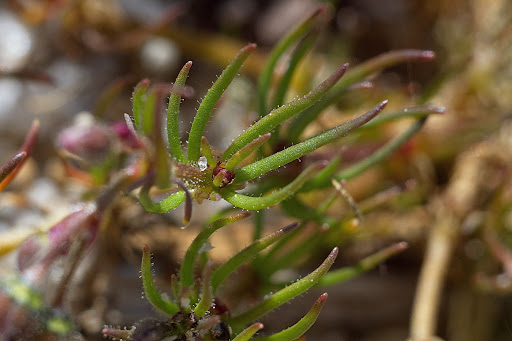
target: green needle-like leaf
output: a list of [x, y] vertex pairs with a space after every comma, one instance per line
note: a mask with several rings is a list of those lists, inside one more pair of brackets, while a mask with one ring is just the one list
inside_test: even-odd
[[290, 125], [288, 137], [291, 142], [296, 143], [304, 130], [309, 124], [317, 118], [319, 114], [329, 106], [337, 102], [347, 89], [351, 85], [371, 75], [384, 69], [404, 62], [421, 61], [431, 61], [435, 56], [434, 52], [430, 51], [416, 50], [398, 50], [385, 53], [371, 59], [349, 70], [346, 75], [329, 92], [326, 96], [296, 117]]
[[180, 275], [181, 287], [191, 286], [194, 281], [194, 265], [200, 250], [203, 245], [214, 232], [222, 227], [234, 222], [241, 220], [251, 215], [251, 212], [244, 212], [238, 214], [222, 218], [215, 221], [210, 224], [198, 234], [190, 245], [185, 254], [180, 271]]
[[148, 246], [144, 244], [143, 250], [143, 254], [141, 268], [142, 277], [145, 295], [147, 299], [154, 307], [163, 312], [171, 316], [179, 311], [179, 307], [175, 304], [167, 300], [164, 300], [156, 288], [153, 280], [153, 276], [151, 270], [151, 258]]
[[275, 68], [277, 63], [280, 58], [289, 47], [303, 37], [306, 33], [312, 29], [321, 15], [325, 13], [326, 7], [323, 6], [318, 8], [312, 15], [293, 30], [289, 34], [282, 38], [272, 50], [260, 75], [258, 82], [258, 108], [260, 116], [265, 116], [267, 113], [267, 97]]
[[279, 240], [289, 232], [293, 231], [298, 225], [298, 223], [293, 223], [260, 239], [256, 241], [239, 252], [231, 258], [215, 271], [212, 276], [212, 282], [213, 291], [215, 292], [219, 286], [226, 278], [243, 264], [254, 257], [260, 252], [272, 244]]
[[[163, 121], [161, 103], [164, 96], [170, 88], [166, 84], [161, 84], [154, 89], [155, 102], [153, 114], [153, 126], [152, 130], [153, 132], [152, 137], [155, 150], [155, 157], [154, 161], [156, 178], [155, 176], [155, 183], [157, 187], [161, 189], [168, 188], [170, 184], [170, 176], [167, 147], [162, 134], [162, 127]], [[152, 98], [152, 93], [149, 97]]]
[[213, 292], [212, 287], [210, 283], [211, 274], [212, 270], [212, 264], [210, 260], [206, 265], [203, 273], [202, 280], [203, 285], [201, 298], [194, 310], [194, 312], [199, 318], [205, 315], [212, 305], [213, 301]]
[[381, 115], [364, 126], [363, 130], [369, 128], [374, 128], [384, 123], [385, 123], [405, 118], [414, 118], [419, 119], [424, 118], [432, 114], [442, 114], [446, 112], [446, 108], [442, 107], [435, 106], [431, 104], [421, 105], [412, 107], [408, 107], [396, 112], [389, 113], [385, 115]]
[[[352, 179], [386, 158], [411, 138], [424, 124], [427, 118], [423, 118], [414, 123], [413, 125], [402, 134], [390, 141], [385, 145], [368, 157], [360, 161], [349, 167], [342, 170], [336, 174], [335, 179], [339, 181]], [[323, 186], [316, 187], [318, 189], [324, 187], [329, 186], [329, 181]]]
[[363, 259], [356, 265], [352, 267], [346, 267], [338, 269], [327, 274], [316, 284], [320, 286], [324, 287], [339, 284], [357, 276], [366, 271], [370, 270], [396, 254], [405, 250], [408, 246], [406, 242], [401, 242], [392, 245], [382, 250]]
[[[167, 132], [169, 145], [171, 154], [175, 159], [178, 162], [186, 164], [188, 160], [182, 150], [179, 129], [179, 119], [178, 117], [180, 109], [181, 99], [181, 95], [176, 92], [172, 92], [169, 99], [167, 114]], [[192, 65], [191, 60], [183, 66], [176, 79], [174, 85], [175, 87], [184, 86], [190, 69]]]
[[273, 104], [272, 109], [283, 105], [285, 97], [295, 71], [299, 63], [306, 54], [312, 47], [314, 43], [317, 39], [319, 34], [319, 30], [315, 29], [302, 40], [294, 50], [292, 54], [288, 63], [287, 68], [285, 72], [281, 78], [279, 83], [275, 91]]
[[221, 160], [223, 162], [232, 156], [236, 152], [252, 141], [260, 136], [269, 132], [284, 121], [306, 109], [323, 97], [340, 79], [343, 75], [348, 67], [348, 64], [345, 64], [323, 82], [304, 96], [274, 110], [267, 115], [263, 117], [242, 133], [235, 139], [222, 155]]
[[204, 134], [205, 129], [211, 114], [217, 103], [220, 98], [240, 69], [243, 63], [252, 51], [256, 48], [256, 44], [250, 44], [241, 49], [239, 52], [208, 91], [200, 105], [195, 116], [189, 135], [188, 146], [188, 159], [192, 162], [197, 162], [200, 156], [201, 139]]
[[234, 341], [246, 341], [252, 338], [253, 335], [264, 327], [262, 323], [257, 322], [251, 325], [238, 334], [233, 340]]
[[239, 330], [252, 321], [254, 321], [274, 309], [287, 302], [306, 291], [314, 285], [325, 275], [336, 259], [338, 253], [338, 249], [336, 246], [323, 263], [318, 268], [308, 275], [294, 283], [282, 289], [247, 311], [237, 316], [232, 317], [228, 322], [234, 330]]
[[213, 169], [217, 166], [217, 162], [215, 158], [212, 153], [210, 145], [206, 137], [204, 136], [203, 135], [202, 140], [201, 151], [203, 156], [207, 159], [207, 163], [210, 168]]
[[[142, 120], [142, 127], [144, 135], [148, 136], [154, 131], [155, 123], [155, 112], [157, 109], [159, 104], [158, 100], [160, 96], [158, 96], [158, 91], [154, 89], [147, 92], [146, 99], [144, 103], [143, 115]], [[155, 131], [155, 135], [159, 133], [159, 131]]]
[[258, 337], [253, 340], [257, 341], [292, 341], [297, 339], [306, 333], [316, 321], [326, 300], [328, 296], [327, 293], [323, 293], [317, 300], [313, 306], [307, 314], [298, 322], [294, 325], [280, 332], [267, 337]]
[[173, 273], [170, 278], [170, 285], [172, 294], [175, 301], [178, 301], [179, 299], [179, 291], [180, 293], [179, 281], [176, 275], [176, 274]]
[[143, 130], [143, 120], [144, 108], [146, 100], [147, 90], [151, 82], [147, 79], [144, 79], [138, 83], [135, 88], [133, 92], [132, 99], [133, 111], [135, 126], [138, 132], [141, 133]]
[[316, 136], [310, 138], [298, 144], [294, 145], [272, 155], [243, 167], [237, 169], [234, 183], [239, 183], [253, 179], [267, 173], [299, 158], [317, 149], [342, 137], [347, 135], [351, 132], [369, 121], [382, 111], [388, 102], [386, 101], [380, 103], [370, 111], [352, 120], [324, 132]]
[[325, 166], [322, 162], [321, 164], [314, 164], [305, 169], [301, 174], [290, 183], [284, 187], [268, 195], [260, 197], [254, 197], [237, 193], [228, 187], [220, 189], [219, 192], [223, 199], [227, 201], [236, 207], [248, 210], [261, 210], [277, 204], [288, 198], [298, 191], [303, 184], [308, 180], [320, 169]]
[[271, 134], [267, 133], [257, 138], [238, 151], [226, 162], [226, 166], [224, 168], [232, 172], [238, 164], [248, 157], [251, 153], [257, 149], [270, 138]]
[[[326, 167], [320, 171], [309, 181], [301, 188], [300, 192], [306, 192], [315, 189], [318, 185], [327, 182], [335, 174], [339, 167], [341, 163], [341, 156], [336, 156], [331, 159]], [[363, 127], [365, 126], [367, 125], [363, 125]]]
[[138, 197], [139, 201], [146, 211], [154, 213], [165, 213], [173, 210], [180, 205], [186, 200], [186, 196], [185, 191], [181, 190], [172, 194], [166, 198], [161, 201], [156, 203], [152, 201], [149, 195], [149, 186], [144, 186], [141, 190]]
[[304, 256], [312, 253], [318, 245], [323, 236], [322, 232], [319, 232], [309, 238], [302, 241], [298, 244], [293, 246], [287, 250], [285, 254], [279, 256], [272, 259], [272, 261], [261, 271], [267, 279], [272, 275], [272, 274], [285, 267], [294, 265], [299, 261], [303, 260]]

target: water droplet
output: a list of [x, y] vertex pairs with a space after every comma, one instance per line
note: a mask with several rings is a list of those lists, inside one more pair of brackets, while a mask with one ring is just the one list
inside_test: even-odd
[[201, 156], [198, 161], [198, 164], [200, 171], [204, 171], [207, 167], [207, 160], [205, 156]]

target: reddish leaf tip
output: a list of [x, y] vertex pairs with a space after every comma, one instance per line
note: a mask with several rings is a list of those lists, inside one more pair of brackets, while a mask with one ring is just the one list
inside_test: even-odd
[[145, 78], [139, 82], [139, 86], [143, 86], [145, 87], [149, 86], [151, 82], [150, 81], [148, 78]]
[[322, 304], [326, 301], [328, 297], [328, 293], [326, 292], [322, 294], [321, 295], [317, 300], [317, 303]]
[[427, 106], [429, 110], [433, 113], [438, 114], [443, 114], [447, 112], [447, 108], [443, 106], [436, 106], [432, 104], [428, 104]]
[[409, 246], [407, 242], [400, 242], [396, 244], [396, 249], [399, 251], [407, 249]]
[[286, 233], [294, 229], [298, 226], [299, 226], [299, 223], [297, 222], [293, 222], [295, 223], [292, 223], [282, 228], [281, 231], [284, 233]]
[[256, 43], [251, 43], [247, 45], [241, 50], [246, 51], [252, 51], [256, 49], [257, 45]]
[[426, 60], [433, 60], [435, 57], [435, 52], [430, 50], [424, 50], [426, 51], [422, 51], [422, 58], [424, 58]]
[[148, 253], [149, 252], [149, 248], [147, 244], [144, 244], [143, 247], [143, 251], [144, 253]]
[[333, 262], [334, 260], [337, 256], [339, 252], [339, 248], [337, 247], [335, 247], [331, 252], [328, 257], [329, 258], [333, 258]]
[[328, 10], [330, 6], [326, 4], [322, 5], [320, 5], [313, 13], [311, 16], [311, 18], [317, 17], [317, 16], [325, 14]]

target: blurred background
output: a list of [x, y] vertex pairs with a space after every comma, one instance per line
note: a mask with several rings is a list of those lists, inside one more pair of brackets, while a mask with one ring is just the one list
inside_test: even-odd
[[[414, 292], [424, 252], [426, 236], [439, 219], [430, 204], [446, 194], [456, 175], [465, 181], [459, 194], [473, 191], [479, 199], [459, 217], [461, 224], [439, 316], [441, 338], [458, 341], [510, 340], [512, 336], [512, 253], [512, 190], [510, 184], [512, 144], [512, 2], [504, 0], [439, 1], [373, 0], [345, 1], [281, 0], [275, 1], [238, 0], [216, 1], [197, 0], [177, 2], [166, 0], [4, 0], [0, 6], [0, 161], [8, 160], [18, 150], [33, 119], [41, 120], [41, 134], [31, 158], [13, 184], [0, 197], [0, 232], [22, 235], [63, 218], [82, 199], [88, 185], [67, 179], [56, 149], [57, 133], [77, 122], [94, 119], [110, 123], [123, 120], [123, 113], [131, 113], [131, 90], [140, 79], [171, 82], [186, 61], [194, 61], [187, 84], [195, 90], [195, 98], [182, 103], [182, 132], [187, 132], [200, 98], [239, 49], [251, 41], [259, 45], [223, 99], [207, 132], [210, 142], [222, 149], [254, 118], [256, 80], [269, 51], [283, 35], [322, 4], [329, 4], [332, 17], [293, 81], [294, 95], [304, 93], [345, 62], [355, 65], [386, 51], [411, 48], [436, 51], [436, 59], [428, 63], [409, 63], [386, 70], [373, 80], [375, 86], [341, 102], [318, 119], [318, 128], [334, 126], [340, 110], [361, 112], [379, 99], [388, 98], [392, 108], [428, 103], [446, 107], [447, 114], [431, 118], [418, 136], [387, 161], [346, 184], [357, 202], [389, 187], [415, 183], [415, 189], [387, 206], [367, 213], [357, 231], [346, 241], [338, 266], [350, 264], [391, 241], [406, 240], [411, 248], [377, 269], [347, 283], [329, 289], [329, 300], [307, 340], [407, 340]], [[163, 227], [174, 223], [180, 212], [161, 217], [146, 214], [134, 204], [128, 211], [119, 213], [119, 225], [128, 230], [111, 251], [116, 254], [96, 274], [95, 284], [73, 302], [81, 330], [93, 340], [104, 323], [125, 325], [153, 312], [141, 298], [137, 268], [142, 243], [150, 243], [162, 272], [175, 270], [184, 248], [196, 233]], [[301, 298], [275, 312], [264, 321], [266, 328], [278, 330], [299, 320], [318, 295], [314, 293]], [[220, 260], [247, 243], [247, 236], [238, 227], [227, 241], [220, 235], [215, 248]], [[198, 227], [220, 206], [215, 202], [195, 210], [194, 221]], [[382, 131], [384, 138], [394, 136], [402, 127], [399, 122]], [[273, 229], [289, 221], [279, 212], [273, 212]], [[366, 152], [374, 150], [381, 141], [359, 144]], [[304, 274], [314, 266], [307, 261], [294, 271]], [[455, 172], [460, 168], [473, 170], [471, 174]], [[9, 263], [9, 254], [1, 260]]]

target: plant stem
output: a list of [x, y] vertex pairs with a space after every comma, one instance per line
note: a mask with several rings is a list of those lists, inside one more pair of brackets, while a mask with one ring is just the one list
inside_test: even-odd
[[439, 202], [436, 210], [438, 218], [436, 223], [430, 233], [427, 245], [426, 253], [419, 279], [414, 302], [411, 323], [410, 337], [408, 341], [430, 341], [436, 340], [435, 336], [437, 324], [437, 319], [442, 288], [456, 239], [459, 223], [453, 214]]

